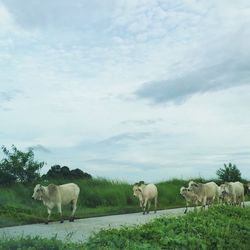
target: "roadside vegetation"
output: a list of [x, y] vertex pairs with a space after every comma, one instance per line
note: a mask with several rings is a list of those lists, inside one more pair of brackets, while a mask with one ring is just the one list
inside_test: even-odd
[[233, 249], [231, 250], [240, 249], [249, 249], [250, 241], [250, 208], [243, 209], [238, 207], [224, 206], [213, 206], [208, 211], [187, 213], [187, 216], [183, 216], [176, 218], [170, 218], [164, 217], [157, 219], [147, 224], [130, 228], [126, 227], [119, 229], [104, 230], [98, 233], [85, 244], [86, 249], [193, 249]]
[[69, 239], [63, 242], [54, 238], [50, 239], [32, 238], [28, 237], [16, 239], [1, 238], [0, 250], [8, 250], [15, 249], [24, 250], [28, 249], [32, 250], [39, 249], [56, 250], [67, 249], [90, 250], [95, 249], [104, 250], [127, 249], [178, 249], [192, 249], [210, 250], [219, 249], [236, 250], [234, 249], [248, 250], [250, 243], [250, 207], [243, 209], [238, 207], [226, 206], [215, 206], [206, 211], [198, 212], [191, 212], [184, 216], [167, 218], [169, 217], [164, 217], [158, 218], [151, 222], [143, 225], [131, 227], [125, 227], [118, 229], [103, 230], [96, 234], [85, 243], [72, 243]]
[[[80, 186], [81, 191], [76, 212], [76, 218], [82, 218], [106, 215], [136, 212], [140, 211], [137, 198], [133, 197], [132, 186], [131, 184], [121, 182], [102, 179], [90, 179], [88, 180], [79, 180], [73, 181]], [[0, 202], [0, 227], [33, 223], [45, 222], [44, 221], [47, 215], [47, 211], [41, 201], [32, 200], [31, 197], [33, 193], [34, 184], [23, 184], [19, 183], [11, 186], [1, 187]], [[172, 180], [170, 181], [162, 182], [157, 184], [159, 192], [159, 209], [164, 209], [168, 208], [181, 207], [185, 204], [183, 199], [179, 194], [179, 187], [187, 184], [187, 181], [181, 180]], [[70, 206], [66, 206], [62, 208], [65, 219], [69, 217], [70, 213]], [[54, 208], [51, 219], [54, 220], [58, 220], [57, 210]], [[67, 182], [67, 180], [54, 180], [53, 183], [58, 184], [62, 184]], [[42, 184], [47, 185], [47, 181], [43, 181]]]

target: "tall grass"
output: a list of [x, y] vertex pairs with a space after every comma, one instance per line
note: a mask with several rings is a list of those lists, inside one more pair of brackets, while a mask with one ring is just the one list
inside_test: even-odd
[[[133, 198], [132, 185], [125, 182], [114, 181], [98, 178], [100, 179], [82, 180], [75, 180], [74, 182], [79, 185], [81, 191], [80, 192], [76, 213], [76, 218], [83, 218], [87, 217], [114, 214], [134, 212], [140, 211], [138, 199], [134, 197]], [[0, 227], [20, 224], [42, 222], [47, 215], [47, 211], [41, 201], [37, 201], [30, 199], [33, 193], [34, 185], [15, 184], [15, 185], [8, 187], [0, 187]], [[173, 180], [163, 182], [156, 184], [159, 191], [159, 197], [158, 208], [163, 209], [173, 207], [183, 206], [184, 204], [183, 198], [179, 196], [179, 190], [182, 185], [186, 185], [188, 181], [178, 180]], [[44, 181], [40, 184], [47, 185], [52, 182], [55, 184], [63, 184], [69, 182], [65, 180], [54, 180], [49, 182]], [[66, 207], [63, 207], [63, 214], [66, 219], [70, 214], [70, 206]], [[53, 211], [51, 219], [56, 221], [59, 217], [56, 208]]]

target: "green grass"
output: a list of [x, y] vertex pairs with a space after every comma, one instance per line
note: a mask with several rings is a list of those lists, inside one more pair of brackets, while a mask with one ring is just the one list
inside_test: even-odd
[[66, 249], [73, 250], [91, 250], [95, 249], [102, 250], [131, 249], [135, 250], [148, 249], [161, 250], [159, 249], [192, 250], [212, 250], [217, 249], [236, 250], [234, 249], [248, 250], [250, 245], [250, 207], [244, 208], [226, 206], [213, 206], [208, 211], [196, 212], [191, 212], [184, 216], [174, 218], [162, 217], [143, 225], [131, 227], [125, 227], [118, 229], [103, 230], [96, 234], [85, 243], [74, 243], [69, 240], [63, 242], [55, 238], [47, 239], [25, 237], [16, 239], [12, 238], [4, 238], [0, 239], [0, 250], [10, 250], [14, 249], [25, 250], [41, 250], [39, 249], [56, 250]]
[[[80, 192], [76, 214], [76, 218], [84, 218], [98, 216], [136, 212], [140, 211], [138, 199], [134, 197], [133, 198], [132, 185], [124, 182], [105, 180], [107, 179], [94, 179], [90, 180], [79, 180], [73, 181], [79, 185], [81, 191]], [[0, 227], [43, 222], [47, 216], [47, 210], [41, 201], [37, 201], [30, 199], [33, 193], [34, 185], [16, 184], [10, 187], [0, 187]], [[161, 209], [179, 207], [184, 205], [184, 200], [179, 194], [179, 190], [182, 185], [186, 185], [188, 181], [178, 180], [172, 180], [156, 184], [159, 191], [159, 197], [158, 208]], [[70, 207], [63, 207], [63, 213], [65, 220], [70, 216]], [[55, 207], [52, 212], [51, 220], [60, 220]], [[58, 184], [63, 184], [69, 182], [64, 180], [54, 180], [53, 183]], [[48, 185], [48, 182], [43, 182], [44, 185]]]
[[190, 213], [186, 216], [175, 218], [169, 218], [163, 217], [141, 226], [136, 226], [132, 228], [126, 227], [119, 229], [113, 229], [101, 231], [91, 238], [85, 245], [86, 249], [156, 249], [212, 249], [225, 249], [229, 250], [242, 249], [249, 249], [250, 243], [250, 208], [245, 209], [226, 206], [220, 207], [210, 207], [209, 211], [194, 213]]
[[30, 237], [11, 238], [7, 238], [3, 237], [0, 242], [0, 250], [52, 250], [84, 250], [85, 248], [82, 244], [69, 242], [67, 243], [63, 242], [59, 240], [55, 237], [50, 239], [44, 239], [37, 237], [32, 238]]

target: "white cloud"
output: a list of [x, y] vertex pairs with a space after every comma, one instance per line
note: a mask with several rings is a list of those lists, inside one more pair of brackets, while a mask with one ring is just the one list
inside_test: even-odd
[[3, 32], [4, 32], [15, 29], [15, 22], [13, 18], [5, 6], [0, 3], [0, 31]]
[[[1, 120], [9, 123], [0, 122], [1, 142], [6, 145], [14, 144], [23, 148], [37, 145], [36, 149], [48, 149], [50, 154], [37, 150], [36, 154], [51, 165], [56, 163], [76, 168], [82, 168], [94, 175], [135, 180], [140, 177], [150, 181], [174, 177], [189, 177], [197, 175], [214, 176], [215, 170], [231, 159], [247, 174], [246, 167], [249, 162], [240, 152], [247, 152], [250, 142], [245, 135], [249, 133], [250, 121], [247, 114], [250, 100], [248, 80], [249, 36], [249, 6], [248, 1], [113, 1], [108, 1], [107, 5], [98, 1], [73, 3], [65, 1], [24, 2], [4, 0], [0, 24], [8, 29], [0, 43], [0, 66], [2, 70], [0, 76], [1, 87], [0, 98], [5, 101], [0, 110]], [[133, 94], [139, 89], [144, 90], [143, 99], [137, 99]], [[160, 96], [163, 101], [161, 105], [150, 105], [144, 99], [159, 103]], [[182, 104], [177, 106], [169, 103], [178, 99], [182, 99]], [[8, 95], [21, 88], [22, 94]], [[143, 83], [149, 83], [150, 87], [147, 91]], [[203, 78], [203, 84], [199, 84], [199, 78]], [[58, 11], [53, 11], [59, 3]], [[90, 13], [89, 21], [85, 13]]]

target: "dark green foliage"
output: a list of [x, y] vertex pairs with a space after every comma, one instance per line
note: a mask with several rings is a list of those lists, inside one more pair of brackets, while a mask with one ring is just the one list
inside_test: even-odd
[[0, 245], [0, 250], [17, 250], [15, 249], [22, 250], [85, 250], [84, 246], [78, 243], [70, 243], [72, 242], [66, 243], [59, 240], [55, 237], [50, 239], [44, 239], [37, 237], [32, 238], [30, 237], [21, 237], [23, 238], [13, 239], [2, 238]]
[[16, 180], [16, 179], [15, 175], [11, 174], [10, 171], [3, 170], [1, 166], [1, 162], [0, 164], [0, 185], [9, 185], [15, 182]]
[[26, 152], [19, 151], [13, 144], [10, 152], [5, 146], [2, 146], [2, 150], [5, 156], [0, 162], [0, 172], [1, 176], [0, 179], [0, 183], [1, 185], [6, 184], [10, 184], [16, 182], [26, 183], [30, 183], [35, 181], [40, 177], [39, 170], [43, 167], [44, 163], [45, 162], [39, 162], [34, 160], [34, 154], [32, 148], [28, 149], [28, 151]]
[[50, 168], [50, 170], [46, 173], [48, 174], [43, 175], [43, 179], [81, 179], [91, 179], [92, 177], [90, 174], [86, 173], [79, 169], [78, 168], [76, 169], [71, 170], [66, 166], [61, 167], [60, 165], [55, 165]]
[[228, 165], [224, 164], [224, 168], [220, 168], [216, 173], [220, 180], [222, 180], [224, 182], [230, 182], [241, 181], [241, 173], [240, 171], [235, 164], [229, 163]]
[[243, 209], [227, 206], [221, 207], [211, 207], [208, 211], [195, 213], [190, 213], [186, 216], [175, 218], [171, 218], [163, 217], [147, 224], [130, 228], [126, 227], [119, 229], [102, 230], [90, 239], [86, 244], [86, 249], [171, 249], [212, 249], [225, 249], [229, 250], [242, 249], [249, 249], [250, 241], [250, 208]]

